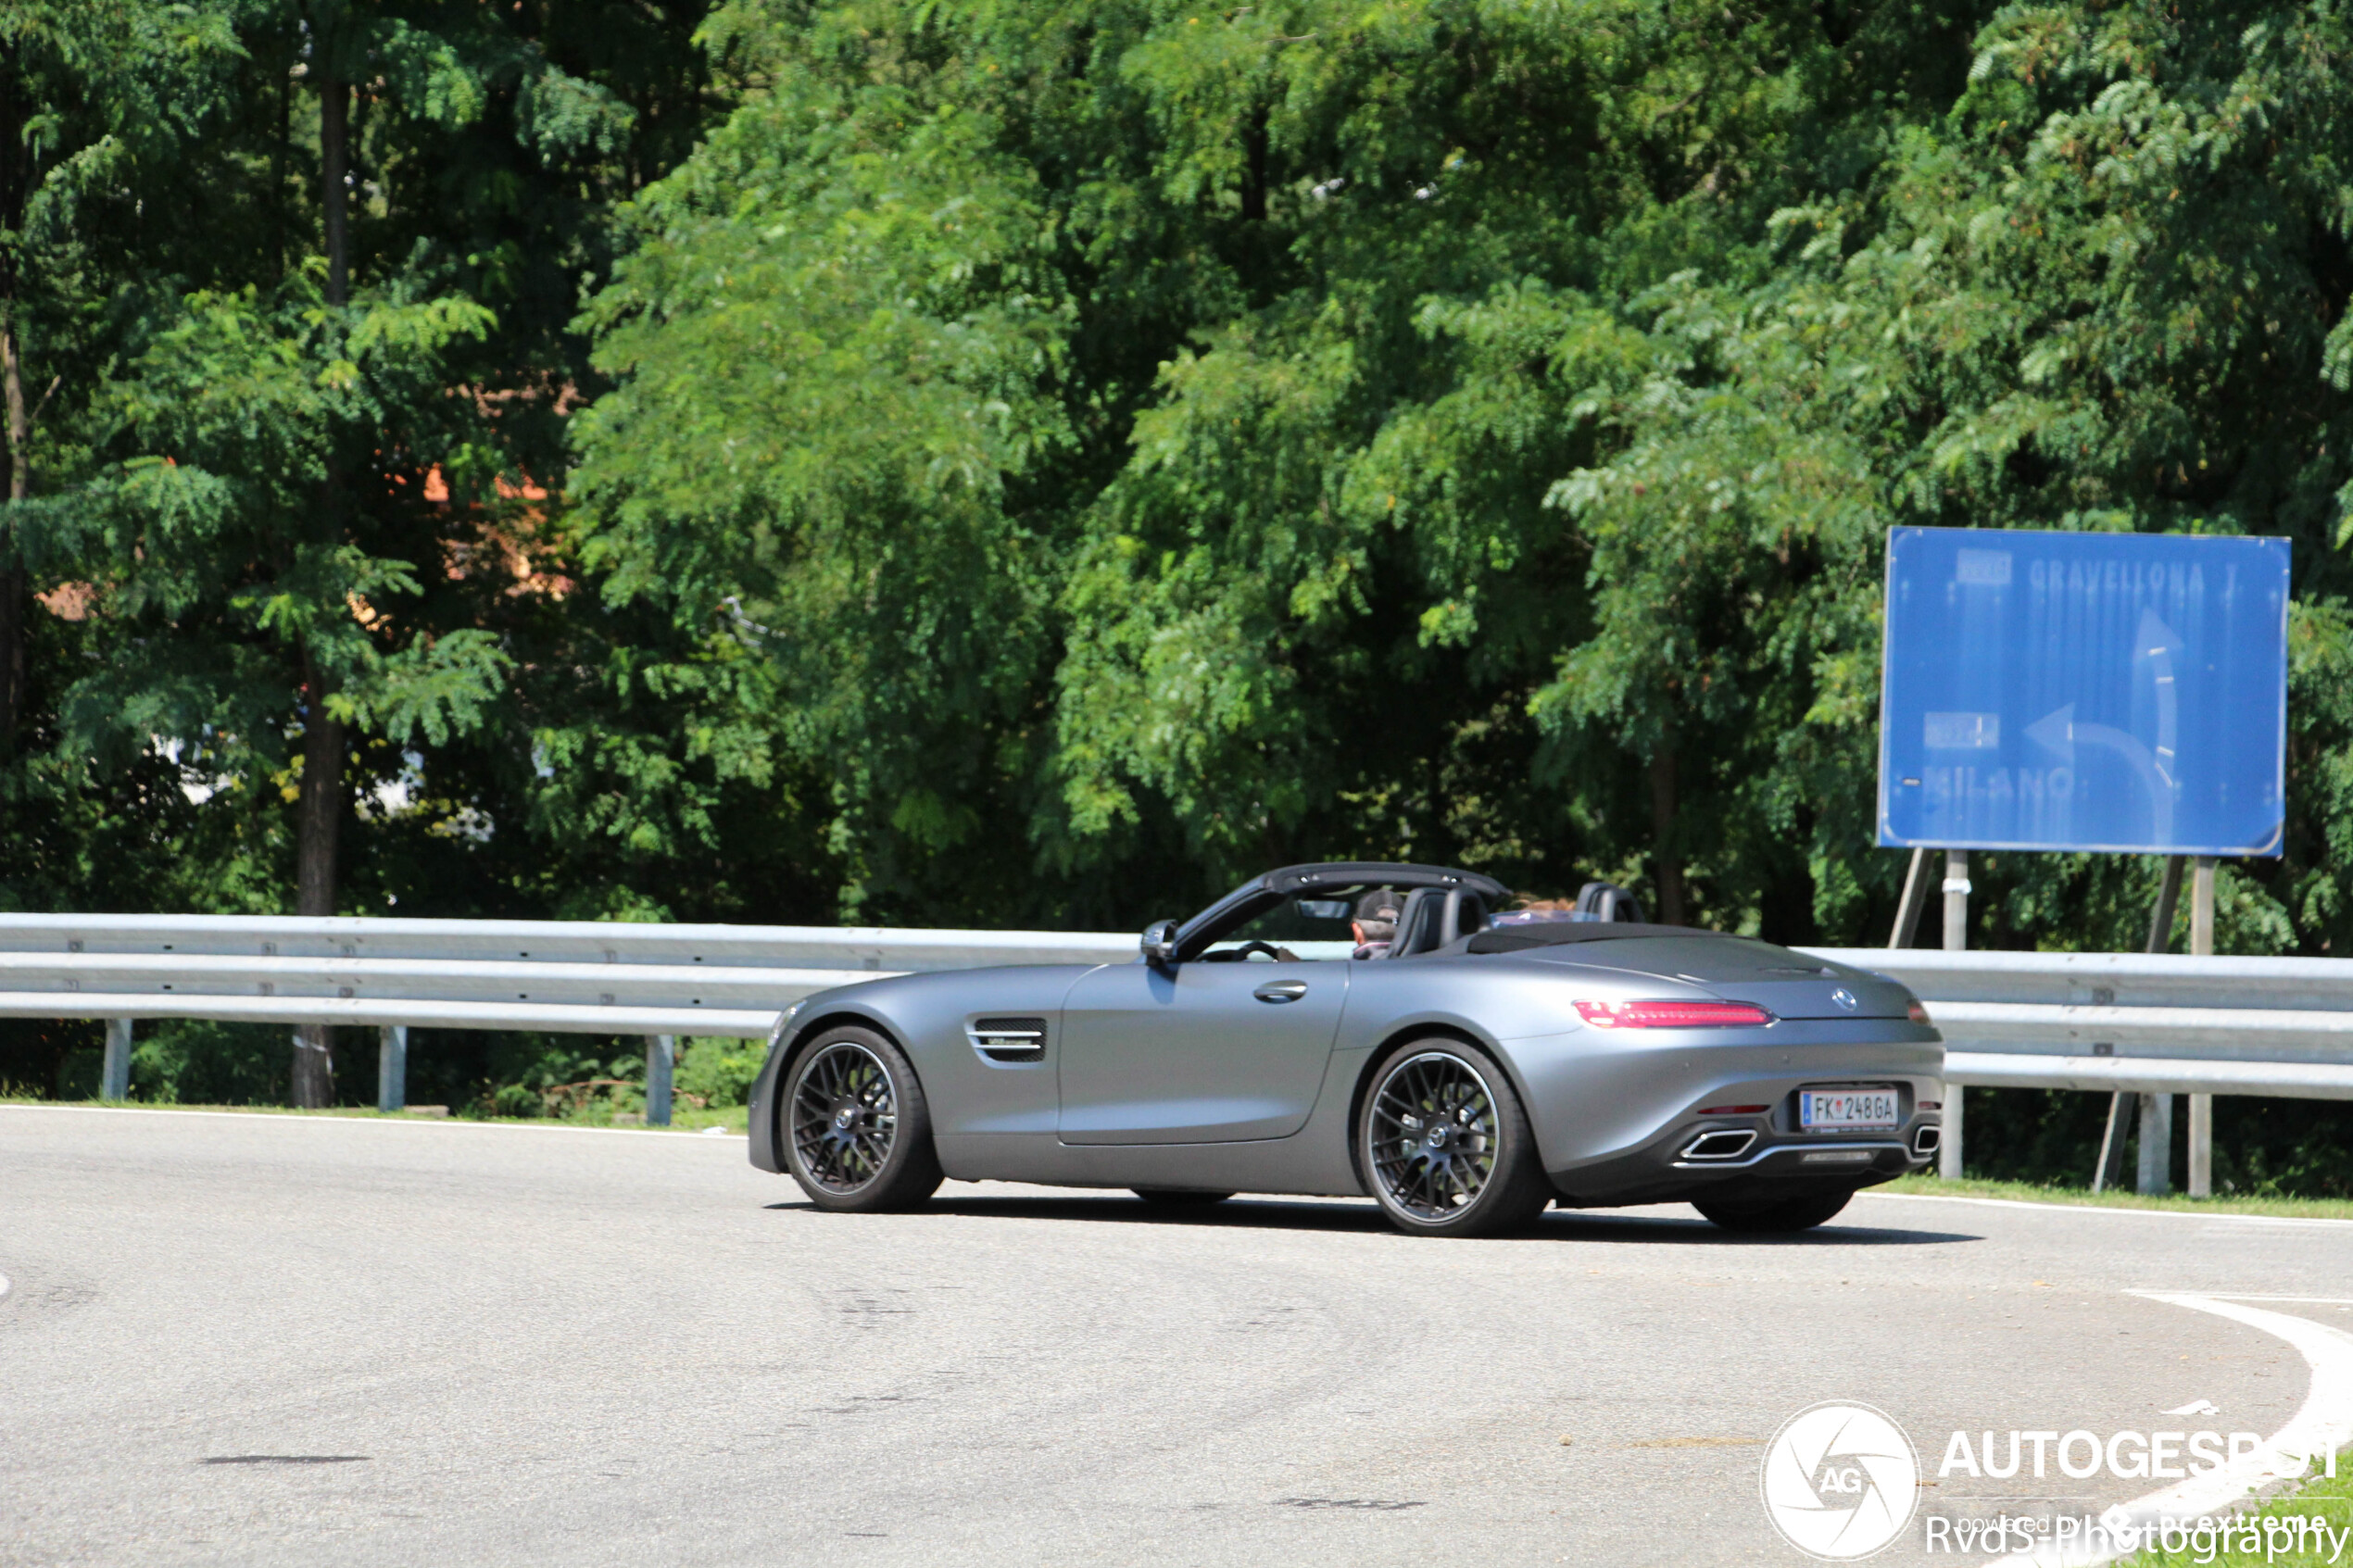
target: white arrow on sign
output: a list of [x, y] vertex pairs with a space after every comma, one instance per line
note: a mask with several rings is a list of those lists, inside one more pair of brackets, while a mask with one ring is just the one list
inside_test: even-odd
[[2057, 709], [2025, 728], [2028, 738], [2060, 758], [2060, 765], [2074, 770], [2074, 748], [2077, 744], [2107, 747], [2123, 758], [2147, 791], [2152, 805], [2154, 837], [2158, 844], [2171, 843], [2174, 806], [2179, 785], [2174, 771], [2178, 735], [2178, 700], [2174, 659], [2183, 647], [2180, 638], [2151, 609], [2144, 608], [2136, 633], [2133, 659], [2134, 685], [2147, 683], [2153, 689], [2157, 734], [2154, 749], [2129, 732], [2109, 725], [2075, 722], [2071, 702]]

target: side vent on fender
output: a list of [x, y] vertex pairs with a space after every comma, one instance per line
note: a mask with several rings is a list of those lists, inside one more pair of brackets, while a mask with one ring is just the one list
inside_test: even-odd
[[1047, 1033], [1046, 1020], [1038, 1017], [986, 1017], [970, 1022], [966, 1032], [975, 1050], [987, 1060], [1008, 1064], [1035, 1063], [1044, 1060]]

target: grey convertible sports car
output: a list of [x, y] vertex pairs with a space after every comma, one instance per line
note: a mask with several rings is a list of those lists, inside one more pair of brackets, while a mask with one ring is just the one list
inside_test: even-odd
[[[1156, 1204], [1211, 1204], [1239, 1191], [1372, 1196], [1396, 1227], [1414, 1234], [1494, 1235], [1529, 1223], [1542, 1209], [1690, 1201], [1718, 1226], [1793, 1231], [1827, 1221], [1856, 1189], [1921, 1168], [1935, 1150], [1942, 1111], [1944, 1046], [1919, 1002], [1895, 981], [1748, 938], [1646, 922], [1616, 891], [1584, 910], [1492, 915], [1507, 890], [1474, 872], [1410, 864], [1333, 863], [1287, 867], [1253, 880], [1191, 918], [1147, 928], [1136, 962], [919, 972], [841, 987], [809, 997], [780, 1017], [750, 1104], [750, 1160], [764, 1171], [788, 1172], [819, 1208], [867, 1211], [921, 1203], [945, 1177], [1131, 1189]], [[1351, 922], [1365, 894], [1395, 895], [1394, 939], [1359, 946]]]

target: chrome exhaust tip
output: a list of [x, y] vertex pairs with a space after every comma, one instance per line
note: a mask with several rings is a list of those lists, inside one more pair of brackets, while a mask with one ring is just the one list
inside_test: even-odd
[[1756, 1139], [1757, 1134], [1753, 1128], [1709, 1131], [1695, 1139], [1682, 1150], [1680, 1158], [1689, 1160], [1719, 1160], [1735, 1159], [1747, 1151]]
[[1916, 1131], [1912, 1142], [1912, 1152], [1917, 1156], [1925, 1156], [1936, 1153], [1941, 1144], [1941, 1126], [1931, 1124], [1922, 1126]]

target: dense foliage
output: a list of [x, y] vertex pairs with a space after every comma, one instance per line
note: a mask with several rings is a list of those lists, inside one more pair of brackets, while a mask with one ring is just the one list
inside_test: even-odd
[[[205, 0], [176, 6], [15, 0], [0, 26], [0, 266], [16, 469], [0, 623], [25, 651], [6, 709], [3, 898], [20, 908], [296, 908], [305, 792], [334, 806], [333, 908], [622, 918], [1139, 925], [1269, 863], [1349, 854], [1466, 862], [1538, 894], [1611, 875], [1675, 917], [1795, 940], [1883, 941], [1901, 862], [1870, 842], [1881, 548], [1896, 523], [2277, 533], [2296, 541], [2287, 854], [2224, 868], [2224, 949], [2342, 954], [2353, 938], [2353, 21], [2334, 4], [1403, 0], [1206, 8], [1156, 0], [731, 1]], [[2114, 857], [1980, 856], [1972, 946], [2138, 947], [2157, 868]], [[348, 295], [337, 297], [324, 174], [331, 82], [350, 83]]]

